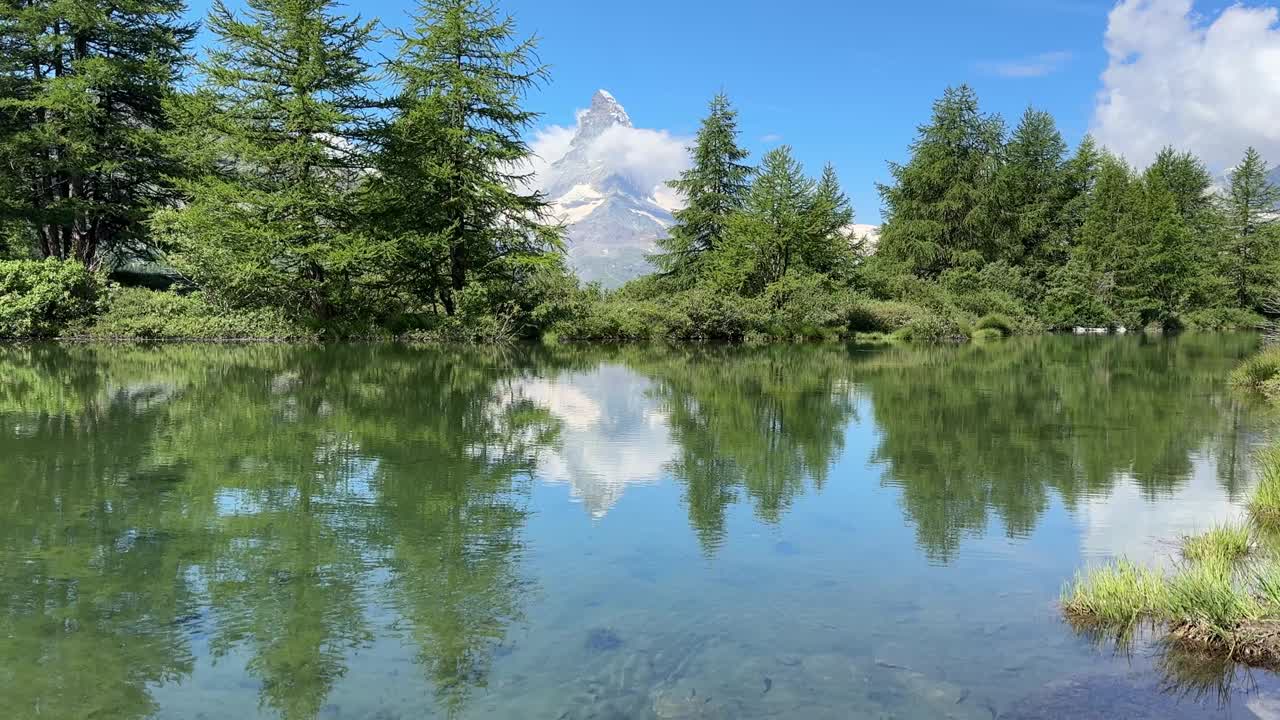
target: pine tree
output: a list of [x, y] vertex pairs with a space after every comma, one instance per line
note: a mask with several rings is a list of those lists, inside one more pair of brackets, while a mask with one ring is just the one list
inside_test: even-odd
[[1222, 254], [1225, 274], [1233, 288], [1239, 307], [1261, 310], [1264, 303], [1270, 301], [1275, 290], [1276, 274], [1280, 267], [1280, 227], [1275, 223], [1280, 208], [1280, 188], [1270, 181], [1268, 164], [1253, 147], [1246, 150], [1243, 160], [1229, 174], [1229, 186], [1221, 201], [1221, 210], [1224, 218], [1225, 238]]
[[894, 184], [879, 187], [887, 212], [877, 253], [920, 277], [935, 277], [950, 267], [979, 264], [996, 258], [999, 223], [992, 183], [999, 166], [1004, 127], [998, 116], [982, 115], [975, 92], [966, 85], [947, 89], [942, 98], [935, 102], [931, 122], [919, 128], [918, 136], [911, 146], [911, 159], [904, 165], [890, 163]]
[[687, 206], [673, 214], [677, 223], [670, 229], [669, 237], [659, 242], [662, 252], [654, 258], [661, 270], [681, 283], [690, 284], [694, 281], [705, 255], [715, 251], [724, 240], [730, 217], [741, 208], [753, 170], [742, 162], [750, 154], [738, 145], [737, 112], [733, 109], [727, 96], [722, 93], [712, 99], [708, 116], [703, 120], [694, 145], [691, 149], [693, 166], [668, 184], [683, 195]]
[[371, 250], [352, 226], [352, 190], [367, 164], [360, 145], [365, 128], [367, 65], [361, 56], [373, 32], [373, 24], [335, 14], [335, 0], [249, 0], [243, 18], [217, 0], [208, 23], [218, 40], [203, 68], [206, 83], [187, 111], [194, 119], [187, 153], [194, 159], [210, 153], [205, 171], [183, 186], [189, 200], [181, 209], [160, 215], [158, 223], [175, 243], [174, 263], [193, 280], [227, 302], [276, 305], [325, 320], [352, 303], [353, 280], [368, 261]]
[[797, 266], [802, 266], [811, 236], [811, 214], [815, 198], [816, 184], [805, 175], [801, 163], [795, 159], [789, 146], [783, 145], [765, 154], [747, 195], [742, 212], [751, 222], [744, 227], [750, 230], [741, 240], [752, 248], [755, 276], [752, 290], [759, 291], [784, 277]]
[[399, 53], [388, 69], [398, 85], [393, 121], [386, 127], [378, 160], [380, 175], [373, 189], [374, 203], [397, 239], [397, 276], [424, 299], [438, 300], [449, 316], [457, 312], [457, 296], [469, 283], [501, 276], [517, 282], [530, 269], [560, 262], [561, 228], [550, 220], [549, 205], [541, 193], [523, 191], [530, 179], [524, 169], [532, 153], [522, 135], [539, 116], [519, 106], [525, 92], [546, 80], [547, 68], [536, 63], [534, 38], [515, 40], [515, 20], [476, 0], [424, 0], [409, 33], [399, 33]]
[[1029, 108], [1024, 114], [1005, 147], [1005, 161], [998, 175], [998, 199], [1005, 211], [1008, 236], [1002, 251], [1010, 264], [1025, 266], [1038, 288], [1052, 270], [1065, 262], [1065, 248], [1055, 241], [1062, 222], [1065, 177], [1063, 158], [1067, 148], [1050, 114]]
[[855, 255], [855, 247], [849, 233], [849, 226], [854, 222], [854, 212], [847, 196], [841, 188], [835, 169], [831, 164], [827, 164], [813, 194], [813, 199], [807, 212], [807, 241], [802, 249], [802, 257], [806, 266], [813, 271], [836, 276], [840, 276], [851, 270]]
[[0, 3], [0, 159], [11, 186], [3, 189], [7, 202], [0, 203], [0, 225], [8, 218], [11, 234], [33, 236], [40, 256], [77, 260], [95, 268], [147, 250], [150, 244], [145, 222], [155, 207], [172, 198], [166, 177], [178, 170], [172, 158], [165, 152], [163, 138], [170, 126], [163, 108], [182, 72], [195, 26], [181, 20], [186, 8], [182, 0], [143, 0], [105, 5], [91, 0], [37, 1]]

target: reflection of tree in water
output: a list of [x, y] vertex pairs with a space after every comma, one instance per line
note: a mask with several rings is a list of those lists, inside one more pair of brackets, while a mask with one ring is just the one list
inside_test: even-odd
[[[1074, 338], [1047, 338], [1010, 342], [994, 346], [887, 351], [863, 367], [861, 379], [869, 389], [882, 439], [874, 458], [886, 466], [885, 482], [900, 488], [906, 514], [915, 525], [921, 544], [933, 559], [949, 561], [964, 534], [984, 532], [989, 511], [995, 511], [1012, 537], [1029, 533], [1047, 507], [1050, 489], [1072, 507], [1085, 496], [1108, 491], [1123, 477], [1136, 483], [1149, 498], [1169, 493], [1182, 486], [1192, 473], [1193, 456], [1199, 451], [1216, 451], [1221, 471], [1243, 459], [1236, 435], [1228, 424], [1238, 409], [1224, 385], [1234, 359], [1250, 352], [1255, 342], [1251, 337], [1187, 336], [1170, 341], [1147, 342], [1139, 338], [1100, 342]], [[1239, 492], [1240, 471], [1221, 476], [1228, 492]]]
[[742, 492], [750, 498], [760, 519], [776, 524], [810, 479], [819, 490], [843, 448], [844, 432], [856, 410], [845, 379], [849, 371], [846, 351], [830, 345], [753, 349], [696, 349], [635, 358], [630, 367], [656, 382], [655, 394], [670, 423], [673, 440], [679, 445], [671, 473], [686, 486], [685, 496], [691, 521], [705, 549], [714, 550], [725, 534], [725, 509]]
[[390, 570], [391, 605], [401, 614], [442, 704], [452, 714], [461, 709], [470, 688], [484, 684], [490, 656], [519, 610], [528, 583], [519, 574], [524, 507], [533, 449], [552, 438], [556, 427], [546, 413], [511, 395], [503, 380], [519, 370], [506, 360], [474, 352], [421, 352], [389, 348], [306, 349], [262, 346], [245, 348], [169, 347], [156, 350], [69, 348], [0, 350], [0, 424], [17, 430], [0, 436], [0, 450], [9, 461], [0, 475], [0, 700], [5, 707], [57, 716], [145, 717], [156, 710], [147, 687], [191, 673], [190, 631], [208, 629], [215, 655], [247, 651], [247, 672], [261, 680], [261, 701], [284, 718], [314, 718], [345, 669], [349, 651], [372, 637], [364, 613], [375, 567]]

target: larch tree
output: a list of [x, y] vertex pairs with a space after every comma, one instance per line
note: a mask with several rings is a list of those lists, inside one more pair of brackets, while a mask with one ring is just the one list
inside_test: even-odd
[[703, 261], [723, 243], [733, 214], [742, 208], [753, 171], [751, 167], [743, 162], [750, 154], [738, 144], [737, 114], [726, 95], [722, 93], [715, 96], [710, 103], [708, 115], [703, 119], [692, 149], [692, 166], [668, 185], [683, 196], [686, 206], [674, 213], [675, 225], [670, 229], [668, 237], [660, 242], [661, 251], [654, 259], [663, 272], [685, 285], [694, 282]]
[[1270, 181], [1270, 168], [1255, 148], [1249, 147], [1239, 164], [1229, 173], [1228, 186], [1220, 201], [1224, 221], [1225, 237], [1221, 255], [1225, 274], [1234, 291], [1237, 304], [1242, 308], [1261, 309], [1276, 291], [1277, 272], [1280, 268], [1280, 225], [1276, 224], [1280, 208], [1280, 188]]
[[186, 155], [199, 171], [182, 185], [187, 201], [180, 207], [157, 216], [157, 225], [174, 244], [173, 263], [194, 282], [228, 303], [279, 306], [292, 313], [327, 321], [353, 304], [354, 281], [375, 251], [353, 222], [352, 193], [368, 162], [361, 145], [367, 126], [368, 63], [362, 57], [375, 25], [338, 14], [335, 0], [249, 0], [242, 15], [216, 0], [207, 24], [217, 40], [202, 68], [205, 82], [185, 106]]
[[539, 116], [521, 106], [526, 93], [546, 81], [548, 69], [536, 60], [536, 38], [517, 39], [514, 19], [477, 0], [423, 0], [408, 32], [398, 32], [399, 52], [387, 67], [399, 90], [392, 102], [393, 117], [381, 134], [382, 146], [377, 158], [378, 176], [371, 185], [370, 202], [382, 225], [396, 240], [396, 272], [406, 288], [425, 301], [437, 302], [449, 316], [458, 311], [458, 295], [471, 283], [503, 278], [512, 287], [537, 268], [561, 261], [562, 232], [543, 193], [529, 190], [532, 151], [523, 136]]
[[1004, 161], [997, 178], [998, 200], [1005, 214], [1004, 223], [1007, 235], [1002, 252], [1011, 264], [1025, 266], [1037, 287], [1051, 271], [1065, 262], [1065, 248], [1054, 241], [1062, 221], [1065, 143], [1057, 129], [1052, 116], [1045, 112], [1028, 108], [1005, 146]]
[[1004, 127], [999, 117], [982, 114], [975, 92], [967, 84], [948, 89], [934, 105], [931, 122], [920, 127], [907, 164], [890, 163], [893, 184], [879, 186], [885, 206], [885, 220], [877, 254], [918, 276], [931, 278], [954, 266], [976, 266], [995, 258], [998, 248], [999, 219], [993, 191], [994, 179], [1000, 165]]
[[180, 0], [135, 0], [118, 4], [85, 0], [34, 0], [0, 4], [0, 164], [6, 177], [5, 200], [0, 202], [0, 232], [32, 239], [40, 256], [76, 260], [95, 268], [147, 253], [151, 245], [146, 220], [156, 207], [173, 199], [168, 178], [178, 170], [173, 158], [165, 149], [164, 135], [170, 128], [164, 107], [181, 75], [196, 26], [183, 20], [186, 5]]

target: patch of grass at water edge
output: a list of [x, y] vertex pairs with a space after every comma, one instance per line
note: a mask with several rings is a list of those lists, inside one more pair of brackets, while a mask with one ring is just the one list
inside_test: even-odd
[[1251, 532], [1247, 526], [1226, 524], [1214, 528], [1203, 534], [1184, 538], [1182, 548], [1183, 557], [1194, 562], [1219, 559], [1234, 563], [1244, 558], [1249, 552], [1252, 545]]
[[1249, 503], [1249, 510], [1255, 521], [1263, 527], [1272, 528], [1280, 527], [1280, 447], [1272, 447], [1259, 452], [1256, 456], [1258, 464], [1259, 477], [1258, 484]]
[[1259, 618], [1262, 613], [1262, 605], [1234, 581], [1235, 565], [1230, 559], [1212, 555], [1190, 565], [1170, 579], [1166, 593], [1167, 615], [1175, 633], [1192, 633], [1201, 637], [1204, 642], [1219, 642], [1230, 644], [1238, 629], [1245, 621]]
[[1083, 573], [1077, 573], [1075, 579], [1064, 588], [1061, 603], [1064, 611], [1070, 619], [1087, 624], [1108, 626], [1124, 633], [1143, 619], [1159, 616], [1167, 606], [1167, 587], [1162, 573], [1139, 566], [1124, 558], [1111, 564], [1093, 568]]
[[1248, 358], [1231, 373], [1230, 380], [1232, 385], [1247, 390], [1259, 391], [1267, 381], [1280, 376], [1280, 347], [1267, 349]]

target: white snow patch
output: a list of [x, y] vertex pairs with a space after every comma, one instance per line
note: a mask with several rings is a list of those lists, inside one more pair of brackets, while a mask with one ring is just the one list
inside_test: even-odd
[[664, 228], [668, 227], [669, 223], [649, 212], [633, 208], [629, 208], [630, 212], [646, 217]]
[[606, 199], [602, 198], [594, 201], [578, 204], [571, 207], [557, 207], [557, 214], [563, 223], [571, 225], [581, 221], [590, 215], [598, 208], [605, 203]]

